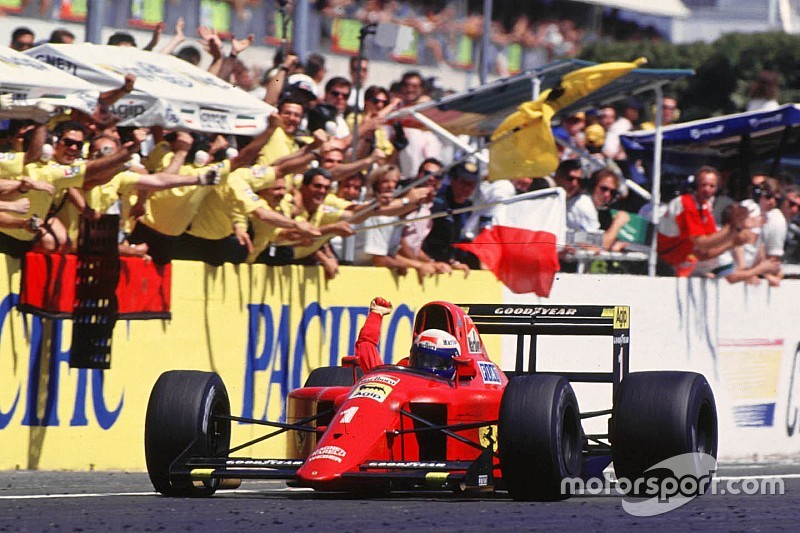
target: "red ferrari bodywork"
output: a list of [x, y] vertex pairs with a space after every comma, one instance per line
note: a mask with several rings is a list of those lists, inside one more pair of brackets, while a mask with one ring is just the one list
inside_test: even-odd
[[[461, 308], [451, 303], [438, 301], [427, 304], [418, 312], [414, 326], [414, 335], [428, 328], [444, 329], [454, 335], [460, 344], [461, 356], [457, 361], [457, 376], [452, 380], [443, 379], [429, 372], [400, 365], [380, 366], [368, 372], [352, 386], [308, 387], [295, 390], [289, 394], [287, 422], [293, 423], [333, 407], [333, 414], [329, 420], [317, 420], [317, 433], [292, 432], [288, 442], [288, 458], [306, 459], [297, 472], [296, 484], [323, 490], [346, 489], [359, 482], [357, 478], [347, 478], [346, 473], [359, 472], [364, 464], [382, 462], [446, 462], [475, 461], [482, 451], [474, 442], [496, 449], [497, 430], [496, 425], [501, 398], [508, 379], [498, 366], [489, 359], [475, 324]], [[465, 439], [450, 438], [441, 431], [425, 431], [432, 424], [440, 426], [468, 425], [455, 431]], [[356, 371], [355, 358], [346, 358], [345, 363]]]

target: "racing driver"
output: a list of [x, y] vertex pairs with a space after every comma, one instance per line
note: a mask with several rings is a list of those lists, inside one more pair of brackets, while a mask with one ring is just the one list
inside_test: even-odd
[[[427, 329], [419, 334], [413, 341], [408, 362], [409, 367], [425, 370], [445, 379], [452, 379], [455, 374], [455, 366], [452, 358], [460, 356], [459, 343], [453, 335], [440, 329]], [[381, 297], [375, 297], [370, 304], [370, 312], [355, 344], [355, 352], [359, 365], [364, 373], [378, 366], [384, 364], [378, 350], [378, 345], [383, 317], [392, 311], [392, 303]]]

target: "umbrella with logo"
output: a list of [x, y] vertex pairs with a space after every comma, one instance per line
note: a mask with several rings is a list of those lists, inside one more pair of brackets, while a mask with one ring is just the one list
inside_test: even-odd
[[43, 121], [58, 108], [73, 108], [91, 114], [97, 105], [99, 92], [97, 88], [85, 81], [7, 47], [0, 46], [0, 119], [32, 119]]
[[27, 55], [94, 84], [103, 91], [123, 86], [125, 74], [136, 75], [134, 90], [114, 103], [110, 110], [122, 120], [118, 125], [147, 127], [157, 125], [175, 129], [243, 135], [255, 135], [266, 129], [268, 116], [275, 109], [261, 100], [209, 73], [175, 57], [134, 48], [83, 43], [79, 44], [44, 44], [26, 51]]

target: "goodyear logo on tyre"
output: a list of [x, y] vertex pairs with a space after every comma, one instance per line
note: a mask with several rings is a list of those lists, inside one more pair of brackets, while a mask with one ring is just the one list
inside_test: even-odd
[[358, 385], [353, 393], [351, 394], [350, 399], [359, 398], [368, 398], [382, 403], [394, 389], [390, 385], [378, 382], [372, 381]]

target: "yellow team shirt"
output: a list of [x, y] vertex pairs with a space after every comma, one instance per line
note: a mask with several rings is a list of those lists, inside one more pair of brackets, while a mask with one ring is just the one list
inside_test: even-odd
[[[214, 190], [215, 186], [188, 185], [157, 191], [151, 195], [146, 204], [145, 214], [139, 222], [164, 235], [171, 236], [178, 236], [185, 232], [194, 218], [206, 196]], [[199, 168], [192, 165], [185, 165], [180, 168], [178, 174], [198, 176], [216, 168], [221, 174], [221, 185], [226, 181], [231, 171], [229, 159]]]
[[[78, 189], [86, 200], [87, 206], [104, 215], [119, 199], [121, 204], [120, 209], [120, 221], [123, 229], [130, 230], [126, 225], [129, 220], [129, 216], [132, 200], [142, 175], [129, 169], [115, 175], [109, 182], [94, 187], [87, 191], [82, 189]], [[70, 239], [75, 243], [77, 239], [80, 227], [80, 217], [81, 213], [72, 202], [67, 201], [64, 206], [56, 215], [66, 228]]]
[[[382, 126], [380, 126], [374, 130], [374, 147], [383, 151], [387, 157], [394, 153], [394, 148], [387, 134], [386, 129]], [[350, 113], [346, 118], [347, 125], [352, 132], [354, 124], [354, 114]], [[365, 118], [363, 114], [359, 114], [359, 124], [362, 124]]]
[[241, 168], [236, 171], [243, 177], [254, 191], [258, 191], [272, 187], [275, 181], [276, 175], [274, 167], [266, 165], [253, 165], [255, 166]]
[[[253, 247], [253, 251], [248, 255], [247, 262], [251, 263], [273, 242], [277, 241], [280, 235], [281, 229], [273, 224], [266, 222], [252, 216], [253, 237], [252, 241]], [[291, 212], [288, 205], [283, 203], [274, 210], [264, 199], [259, 199], [259, 206], [269, 210], [273, 210], [286, 216], [291, 219]]]
[[[312, 214], [304, 209], [295, 218], [306, 220], [317, 228], [330, 224], [340, 221], [348, 212], [323, 204]], [[294, 259], [300, 259], [309, 256], [321, 248], [333, 235], [331, 235], [327, 238], [323, 237], [314, 241], [311, 245], [294, 247]]]
[[214, 190], [204, 198], [188, 232], [189, 234], [199, 238], [214, 240], [222, 239], [232, 235], [234, 228], [234, 224], [242, 224], [246, 229], [247, 221], [247, 216], [258, 208], [260, 199], [250, 186], [246, 177], [252, 174], [251, 168], [246, 167], [238, 169], [230, 174], [225, 184], [221, 184], [213, 188]]
[[25, 152], [0, 152], [0, 178], [8, 179], [17, 178], [23, 175]]
[[171, 160], [172, 150], [170, 144], [166, 141], [160, 141], [146, 157], [142, 159], [143, 166], [151, 173], [156, 173], [162, 170]]
[[344, 210], [348, 207], [353, 204], [353, 202], [339, 197], [333, 193], [329, 193], [326, 197], [323, 204], [340, 210]]
[[[70, 187], [81, 187], [84, 182], [86, 171], [86, 161], [77, 161], [71, 165], [63, 165], [53, 162], [34, 162], [24, 166], [23, 175], [28, 176], [31, 180], [47, 182], [54, 186], [56, 195]], [[24, 194], [30, 201], [30, 207], [25, 214], [7, 213], [18, 218], [27, 219], [34, 215], [43, 220], [47, 217], [50, 207], [53, 202], [53, 196], [46, 192], [33, 189]], [[36, 235], [24, 229], [0, 228], [2, 232], [16, 239], [24, 241], [32, 241]]]
[[288, 155], [298, 150], [299, 146], [294, 139], [290, 136], [281, 128], [277, 128], [270, 137], [269, 139], [261, 149], [256, 162], [257, 165], [268, 165], [280, 158]]

